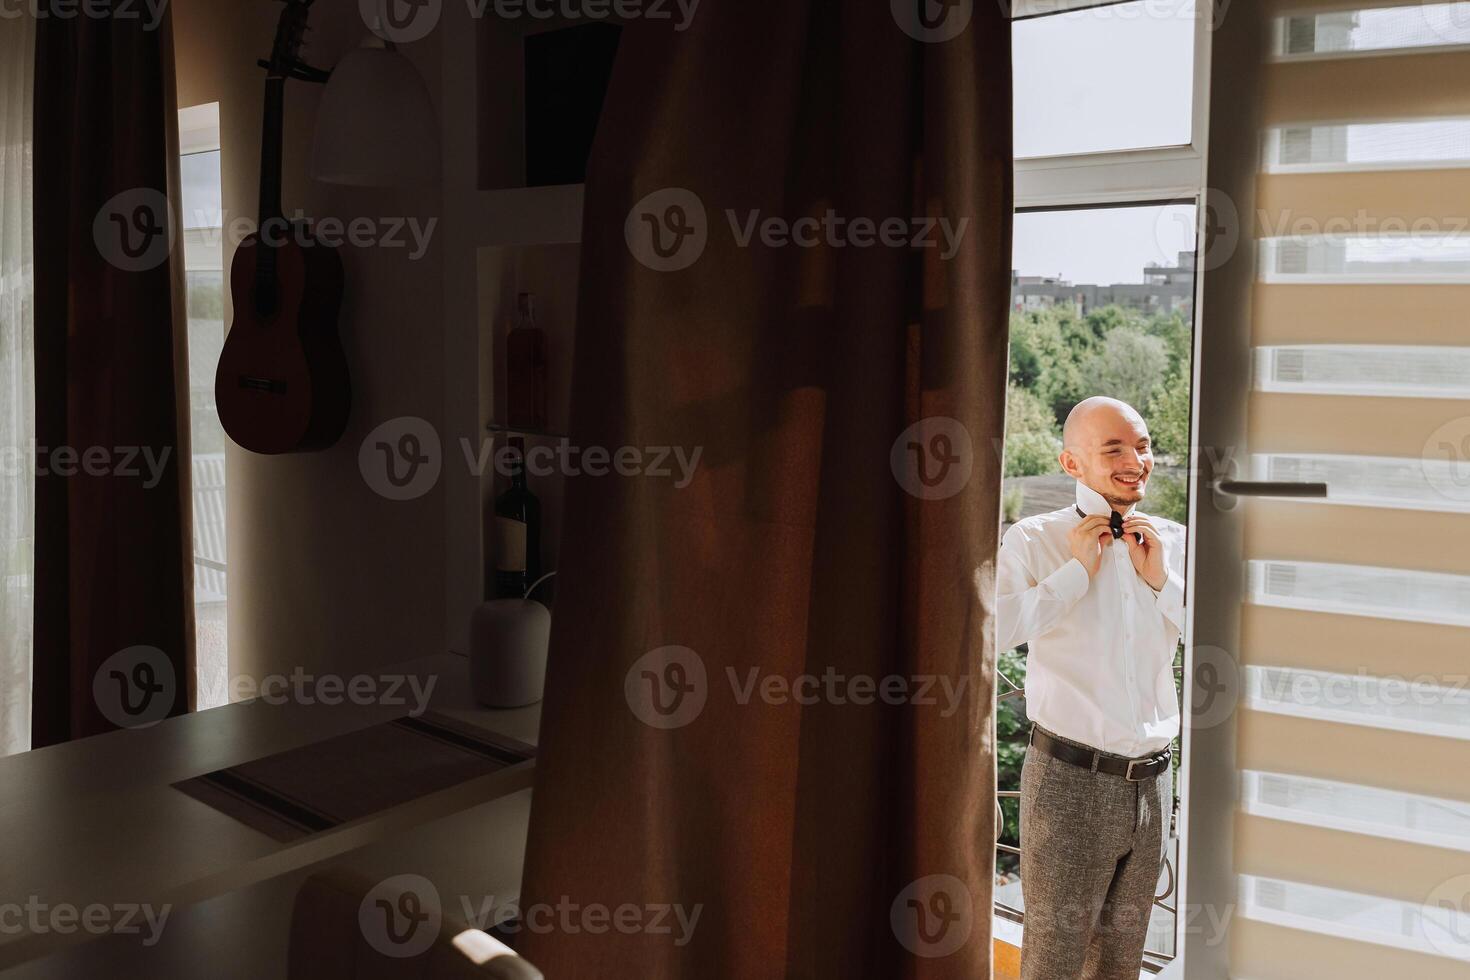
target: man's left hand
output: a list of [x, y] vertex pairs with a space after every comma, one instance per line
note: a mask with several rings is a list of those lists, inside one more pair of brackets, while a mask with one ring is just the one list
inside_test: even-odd
[[[1123, 521], [1123, 539], [1127, 544], [1133, 566], [1155, 592], [1162, 590], [1167, 580], [1167, 572], [1164, 559], [1164, 544], [1156, 529], [1145, 515], [1126, 516]], [[1143, 535], [1141, 544], [1135, 536], [1135, 532]]]

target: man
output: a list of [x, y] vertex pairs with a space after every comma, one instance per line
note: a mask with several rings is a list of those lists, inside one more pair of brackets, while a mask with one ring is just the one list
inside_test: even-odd
[[1023, 767], [1020, 804], [1021, 870], [1025, 910], [1022, 980], [1136, 980], [1173, 809], [1169, 745], [1180, 729], [1172, 662], [1183, 624], [1185, 527], [1138, 511], [1154, 465], [1147, 425], [1135, 409], [1116, 399], [1093, 396], [1074, 406], [1064, 426], [1060, 466], [1077, 481], [1075, 505], [1021, 520], [1002, 537], [997, 573], [999, 649], [1028, 643], [1026, 705], [1033, 728]]

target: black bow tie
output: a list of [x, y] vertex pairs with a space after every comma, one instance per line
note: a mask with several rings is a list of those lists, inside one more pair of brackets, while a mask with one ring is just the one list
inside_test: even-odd
[[[1115, 510], [1111, 510], [1109, 520], [1111, 532], [1114, 539], [1122, 538], [1123, 533], [1123, 516]], [[1088, 515], [1078, 506], [1074, 505], [1074, 508], [1079, 516], [1085, 519]], [[1135, 533], [1135, 537], [1142, 544], [1142, 535]]]

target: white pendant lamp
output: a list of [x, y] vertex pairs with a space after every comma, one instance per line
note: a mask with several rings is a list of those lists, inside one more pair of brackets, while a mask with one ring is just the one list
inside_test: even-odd
[[414, 187], [437, 186], [440, 175], [439, 141], [435, 114], [426, 84], [411, 62], [390, 42], [371, 34], [360, 47], [346, 55], [333, 71], [325, 90], [318, 115], [311, 166], [312, 177], [323, 182], [362, 187]]

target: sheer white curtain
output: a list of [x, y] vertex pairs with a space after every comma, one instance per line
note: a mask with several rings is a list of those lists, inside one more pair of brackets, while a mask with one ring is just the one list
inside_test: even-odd
[[32, 194], [32, 118], [34, 21], [23, 4], [0, 18], [0, 756], [29, 748], [32, 653], [32, 548], [34, 524], [33, 461], [34, 420]]

